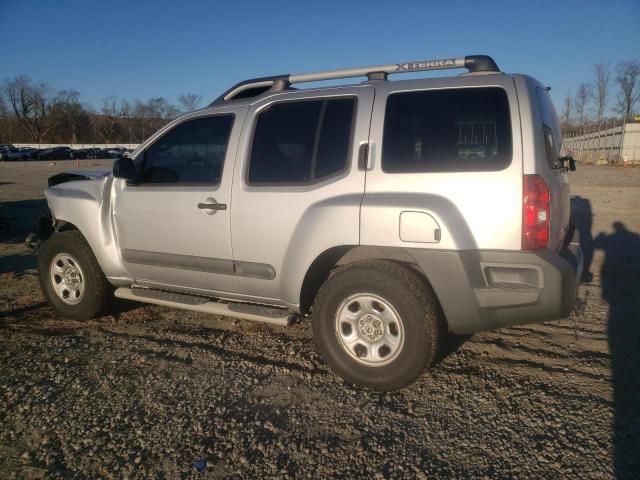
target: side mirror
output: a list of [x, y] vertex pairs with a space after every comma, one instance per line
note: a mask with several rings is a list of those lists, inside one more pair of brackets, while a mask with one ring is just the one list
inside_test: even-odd
[[[570, 155], [560, 157], [559, 160], [562, 164], [563, 168], [568, 171], [575, 171], [576, 169], [576, 162], [574, 158]], [[565, 162], [567, 162], [568, 166], [565, 165]]]
[[122, 157], [115, 160], [113, 167], [113, 176], [117, 178], [121, 178], [130, 181], [134, 180], [135, 176], [135, 170], [133, 162], [131, 158], [126, 157]]

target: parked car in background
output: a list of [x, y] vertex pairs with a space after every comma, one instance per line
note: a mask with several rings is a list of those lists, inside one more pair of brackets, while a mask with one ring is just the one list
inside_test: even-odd
[[88, 157], [88, 153], [87, 149], [73, 149], [71, 152], [71, 158], [74, 159], [87, 159]]
[[117, 147], [109, 149], [108, 150], [108, 154], [111, 156], [108, 158], [118, 158], [124, 156], [124, 154], [128, 152], [128, 149], [127, 149], [123, 147]]
[[95, 159], [96, 157], [96, 151], [100, 150], [96, 148], [85, 148], [84, 150], [87, 159]]
[[71, 149], [68, 147], [56, 147], [44, 150], [38, 153], [37, 158], [39, 160], [56, 160], [71, 159], [72, 157]]
[[15, 148], [16, 147], [12, 144], [0, 144], [0, 152], [11, 149]]
[[5, 161], [7, 160], [9, 154], [10, 154], [18, 150], [14, 147], [7, 147], [5, 148], [0, 148], [0, 160]]
[[105, 148], [106, 149], [101, 149], [96, 152], [96, 158], [103, 159], [113, 159], [118, 158], [122, 155], [117, 151], [113, 149], [109, 149]]
[[13, 148], [7, 149], [0, 151], [0, 160], [7, 161], [12, 161], [29, 160], [34, 158], [34, 156], [38, 150], [37, 149], [25, 147], [26, 148]]
[[7, 155], [7, 160], [30, 160], [34, 158], [40, 150], [33, 148], [26, 147], [24, 148], [20, 148], [13, 152]]

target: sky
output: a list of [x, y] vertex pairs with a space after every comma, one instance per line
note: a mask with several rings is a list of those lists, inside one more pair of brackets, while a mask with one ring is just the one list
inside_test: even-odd
[[[591, 81], [594, 62], [640, 59], [640, 0], [470, 1], [387, 0], [383, 1], [250, 1], [182, 0], [178, 1], [0, 0], [0, 81], [24, 73], [57, 89], [75, 89], [81, 93], [81, 100], [99, 108], [103, 98], [113, 95], [127, 100], [164, 97], [174, 104], [182, 93], [202, 94], [204, 106], [236, 82], [253, 77], [478, 54], [490, 54], [504, 73], [528, 73], [551, 87], [557, 109], [568, 90], [575, 91], [580, 83]], [[436, 75], [451, 75], [450, 70]]]

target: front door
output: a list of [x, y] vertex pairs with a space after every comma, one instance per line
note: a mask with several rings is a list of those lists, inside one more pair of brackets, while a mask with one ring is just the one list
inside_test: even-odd
[[234, 271], [230, 232], [231, 187], [236, 149], [246, 109], [236, 108], [212, 114], [205, 114], [189, 118], [169, 128], [137, 155], [135, 161], [138, 178], [135, 184], [116, 179], [114, 206], [114, 218], [118, 244], [126, 268], [138, 284], [188, 291], [219, 292], [237, 292], [238, 284]]

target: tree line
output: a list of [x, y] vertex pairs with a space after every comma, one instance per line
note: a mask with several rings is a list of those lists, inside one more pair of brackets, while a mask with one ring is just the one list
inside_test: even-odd
[[70, 89], [56, 90], [43, 82], [36, 82], [26, 75], [19, 75], [13, 78], [5, 80], [0, 88], [0, 143], [63, 143], [67, 144], [86, 143], [140, 143], [168, 122], [183, 113], [194, 110], [199, 107], [203, 99], [200, 95], [189, 93], [179, 96], [179, 106], [170, 104], [164, 97], [152, 98], [146, 101], [118, 99], [114, 96], [104, 98], [99, 110], [81, 101], [80, 92]]
[[[564, 96], [560, 110], [560, 118], [564, 132], [576, 133], [590, 127], [601, 127], [612, 123], [617, 120], [618, 124], [635, 119], [634, 112], [640, 96], [640, 60], [618, 62], [615, 66], [610, 62], [602, 61], [593, 65], [593, 80], [588, 83], [581, 83], [573, 94], [570, 89]], [[614, 117], [606, 115], [610, 106], [620, 116]]]

